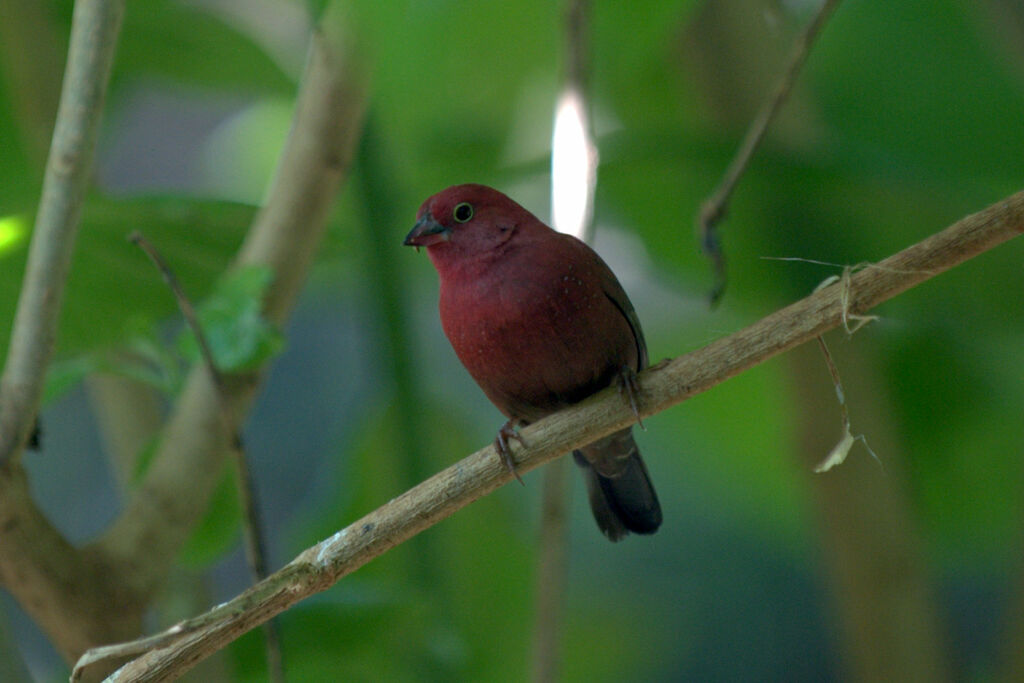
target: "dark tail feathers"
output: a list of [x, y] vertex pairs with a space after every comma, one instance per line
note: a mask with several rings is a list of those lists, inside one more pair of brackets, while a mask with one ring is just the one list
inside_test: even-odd
[[592, 512], [601, 531], [612, 541], [619, 540], [630, 532], [641, 534], [652, 534], [658, 529], [662, 521], [661, 508], [646, 468], [631, 433], [631, 429], [625, 429], [573, 452], [575, 461], [582, 468]]

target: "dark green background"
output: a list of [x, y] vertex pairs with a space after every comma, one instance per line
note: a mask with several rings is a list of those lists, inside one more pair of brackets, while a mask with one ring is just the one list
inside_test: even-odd
[[[884, 539], [895, 538], [933, 600], [947, 672], [970, 681], [999, 677], [1008, 624], [1020, 619], [1024, 419], [1024, 242], [996, 249], [878, 308], [881, 319], [849, 338], [838, 332], [827, 337], [845, 382], [854, 432], [866, 434], [884, 469], [858, 444], [846, 465], [829, 475], [809, 474], [839, 436], [839, 411], [825, 366], [813, 347], [775, 359], [649, 421], [638, 437], [666, 511], [659, 534], [611, 545], [597, 533], [574, 477], [564, 680], [817, 680], [848, 677], [857, 667], [842, 614], [837, 562], [870, 562]], [[597, 2], [592, 17], [591, 96], [601, 158], [596, 199], [597, 248], [616, 268], [645, 326], [652, 360], [679, 355], [751, 322], [804, 294], [839, 268], [761, 258], [798, 257], [841, 264], [877, 261], [1024, 187], [1024, 10], [1016, 0], [848, 0], [827, 26], [796, 89], [741, 183], [723, 230], [730, 284], [718, 310], [705, 306], [712, 278], [692, 230], [697, 207], [715, 185], [810, 12], [806, 2]], [[400, 246], [421, 201], [452, 182], [494, 184], [546, 219], [550, 122], [561, 71], [560, 3], [520, 0], [513, 2], [355, 2], [352, 26], [372, 71], [367, 137], [331, 222], [330, 234], [245, 435], [269, 519], [273, 567], [488, 441], [502, 419], [459, 367], [436, 322], [436, 276], [426, 258]], [[147, 259], [123, 237], [138, 228], [157, 245], [195, 299], [207, 296], [251, 220], [286, 132], [304, 47], [301, 25], [274, 51], [227, 14], [167, 0], [128, 3], [102, 134], [95, 187], [85, 209], [60, 331], [57, 377], [44, 416], [45, 452], [26, 456], [40, 503], [73, 540], [94, 536], [116, 514], [119, 496], [100, 455], [86, 393], [78, 382], [86, 370], [133, 372], [173, 395], [181, 366], [175, 303]], [[522, 680], [527, 674], [541, 476], [532, 474], [448, 520], [281, 617], [290, 680]], [[59, 76], [70, 18], [69, 2], [12, 2], [5, 11], [0, 86], [0, 222], [16, 232], [30, 227], [42, 175], [49, 102], [55, 102], [59, 80], [17, 80], [40, 63]], [[182, 559], [186, 575], [203, 574], [212, 604], [245, 587], [231, 488], [227, 487]], [[27, 246], [25, 236], [0, 248], [0, 330], [9, 330]], [[62, 670], [6, 597], [3, 606], [36, 672], [53, 680]], [[232, 680], [262, 680], [261, 640], [252, 633], [232, 647], [226, 667]], [[302, 4], [272, 3], [247, 10], [256, 25], [281, 26], [280, 16], [301, 18]], [[112, 363], [97, 351], [127, 344], [149, 359], [143, 366]], [[838, 513], [860, 520], [856, 532], [832, 523]], [[842, 533], [852, 553], [835, 554]]]

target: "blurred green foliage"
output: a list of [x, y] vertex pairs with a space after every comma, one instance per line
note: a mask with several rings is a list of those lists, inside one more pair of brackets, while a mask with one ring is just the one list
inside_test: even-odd
[[[636, 238], [642, 272], [624, 282], [646, 327], [653, 360], [678, 355], [742, 326], [807, 292], [837, 269], [761, 257], [799, 257], [840, 264], [876, 261], [1021, 188], [1024, 173], [1024, 14], [1013, 0], [915, 0], [844, 3], [826, 28], [786, 109], [740, 184], [723, 229], [730, 283], [720, 311], [705, 311], [702, 300], [712, 281], [691, 229], [698, 205], [716, 183], [808, 13], [806, 3], [649, 1], [593, 3], [590, 89], [601, 155], [596, 212], [598, 232], [615, 229]], [[461, 374], [434, 321], [435, 277], [428, 263], [398, 246], [422, 199], [452, 183], [474, 181], [497, 185], [545, 218], [549, 126], [561, 68], [561, 4], [537, 0], [506, 2], [353, 2], [352, 26], [372, 68], [371, 143], [365, 145], [336, 211], [311, 300], [345, 287], [354, 309], [337, 313], [370, 341], [354, 363], [371, 373], [354, 410], [337, 410], [333, 441], [308, 504], [273, 521], [280, 562], [401, 492], [412, 483], [490, 440], [501, 419]], [[839, 656], [824, 590], [816, 514], [800, 437], [808, 430], [838, 434], [838, 407], [819, 425], [799, 409], [806, 386], [829, 383], [824, 365], [805, 374], [773, 361], [650, 421], [640, 439], [667, 512], [660, 534], [611, 547], [594, 531], [578, 492], [575, 496], [564, 669], [568, 680], [773, 679], [803, 662], [804, 680], [836, 674]], [[869, 393], [848, 392], [855, 432], [886, 436], [878, 454], [907, 498], [910, 518], [946, 607], [956, 660], [966, 673], [989, 670], [995, 646], [960, 637], [978, 618], [950, 597], [960, 591], [997, 594], [1013, 569], [1023, 520], [1024, 245], [1011, 242], [902, 296], [878, 310], [883, 319], [849, 339], [830, 335], [839, 367], [857, 367], [848, 384], [873, 387]], [[526, 490], [499, 491], [282, 616], [287, 660], [295, 680], [523, 680], [529, 647], [538, 476], [530, 476]], [[124, 238], [139, 229], [159, 248], [194, 301], [211, 297], [256, 211], [237, 201], [235, 176], [268, 180], [287, 122], [274, 114], [208, 133], [188, 173], [207, 182], [206, 193], [156, 186], [130, 196], [99, 182], [87, 201], [64, 305], [53, 383], [54, 396], [93, 371], [112, 371], [105, 354], [112, 348], [150, 348], [150, 358], [171, 352], [161, 331], [178, 320], [173, 298], [144, 254]], [[272, 39], [275, 16], [303, 21], [303, 2], [267, 3], [251, 22], [209, 4], [155, 0], [128, 4], [102, 138], [109, 142], [124, 134], [133, 94], [146, 89], [272, 109], [294, 94], [297, 76]], [[30, 224], [43, 176], [22, 104], [59, 85], [59, 74], [36, 90], [13, 90], [18, 72], [42, 55], [0, 50], [0, 329], [10, 329], [28, 243], [1, 232]], [[206, 304], [204, 321], [231, 359], [224, 367], [252, 367], [277, 350], [279, 341], [254, 313], [267, 274], [249, 274]], [[194, 567], [215, 563], [238, 533], [234, 491], [228, 479], [183, 559]], [[71, 2], [12, 3], [7, 22], [41, 16], [53, 35], [39, 49], [66, 42]], [[231, 648], [239, 680], [263, 680], [261, 638], [252, 633]], [[256, 341], [215, 333], [215, 311], [257, 333]], [[145, 167], [151, 149], [140, 143], [137, 164]]]
[[[284, 338], [261, 313], [262, 298], [274, 275], [270, 268], [262, 266], [250, 266], [231, 270], [220, 280], [212, 293], [196, 310], [196, 317], [216, 368], [223, 373], [253, 371], [268, 363], [284, 346]], [[196, 363], [203, 360], [194, 331], [190, 328], [178, 338], [178, 347], [189, 362]]]

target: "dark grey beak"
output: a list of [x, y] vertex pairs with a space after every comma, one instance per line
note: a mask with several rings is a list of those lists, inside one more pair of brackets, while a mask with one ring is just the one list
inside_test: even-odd
[[427, 247], [440, 242], [450, 240], [451, 230], [434, 220], [430, 213], [426, 212], [423, 216], [419, 218], [413, 228], [408, 234], [402, 243], [406, 246]]

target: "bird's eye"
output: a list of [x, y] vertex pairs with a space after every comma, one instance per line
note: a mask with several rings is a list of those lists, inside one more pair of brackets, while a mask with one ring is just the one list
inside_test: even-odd
[[473, 216], [474, 211], [472, 205], [466, 202], [463, 202], [456, 205], [453, 210], [453, 216], [456, 221], [460, 223], [464, 223], [470, 220]]

